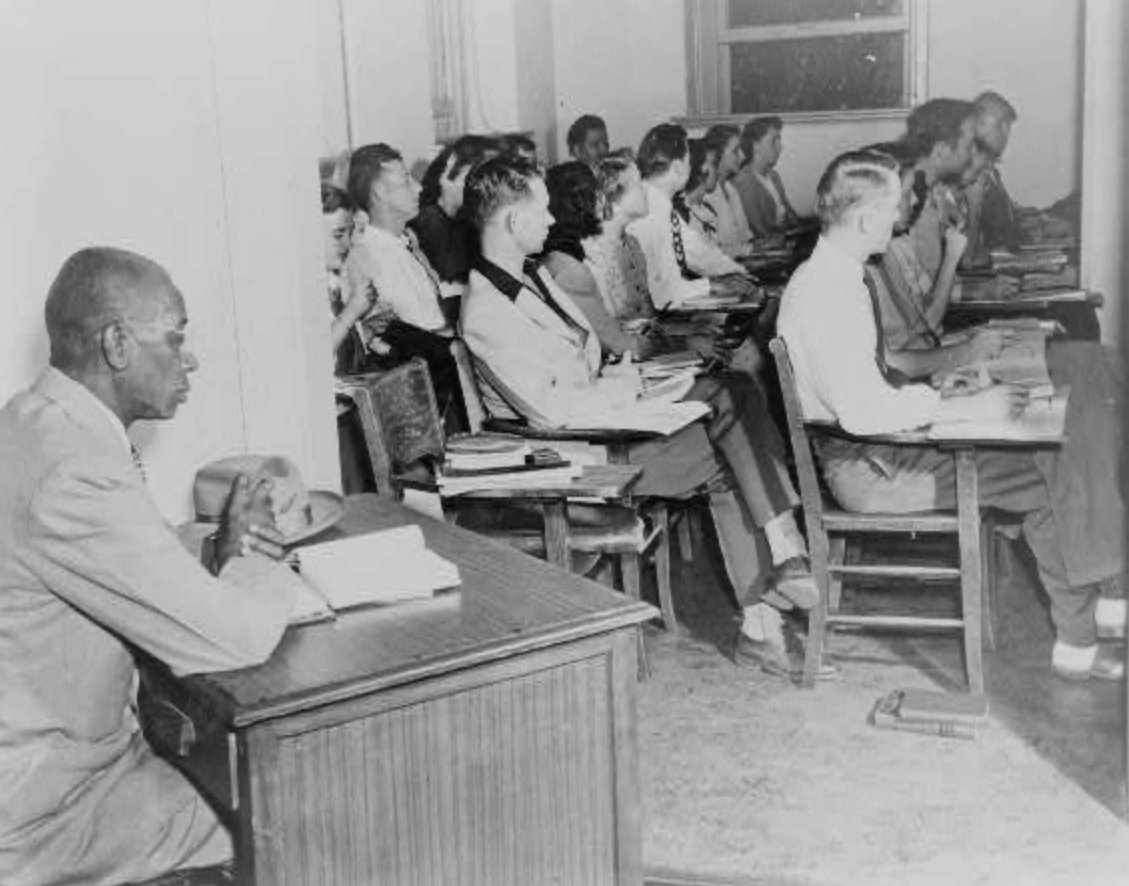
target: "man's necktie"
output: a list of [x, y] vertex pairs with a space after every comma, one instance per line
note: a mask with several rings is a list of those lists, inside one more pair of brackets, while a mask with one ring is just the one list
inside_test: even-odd
[[870, 298], [876, 335], [875, 356], [876, 365], [884, 378], [890, 385], [896, 388], [902, 388], [909, 380], [905, 374], [900, 371], [889, 366], [886, 360], [886, 348], [880, 307], [876, 284], [869, 274], [864, 273], [863, 278]]
[[437, 300], [442, 301], [442, 294], [440, 280], [425, 255], [421, 251], [415, 238], [410, 232], [404, 232], [403, 238], [409, 252], [427, 276]]

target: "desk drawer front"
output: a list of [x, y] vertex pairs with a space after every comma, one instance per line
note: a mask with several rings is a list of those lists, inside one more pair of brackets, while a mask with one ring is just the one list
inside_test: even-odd
[[[285, 884], [337, 883], [452, 884], [495, 886], [559, 883], [579, 886], [617, 882], [616, 759], [611, 655], [604, 654], [439, 696], [356, 720], [279, 738], [273, 783], [280, 816], [271, 815], [277, 828], [276, 859]], [[346, 881], [332, 872], [351, 871]]]

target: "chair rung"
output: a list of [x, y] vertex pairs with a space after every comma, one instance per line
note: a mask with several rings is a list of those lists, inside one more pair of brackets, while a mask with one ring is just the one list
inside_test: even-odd
[[910, 514], [862, 514], [843, 512], [824, 513], [821, 518], [827, 532], [877, 532], [939, 534], [947, 534], [956, 533], [958, 529], [958, 520], [955, 514], [944, 513]]
[[857, 615], [837, 613], [829, 613], [826, 620], [827, 626], [840, 625], [846, 625], [866, 627], [913, 628], [954, 629], [963, 629], [965, 625], [963, 620], [958, 618], [924, 617], [916, 616], [868, 615]]
[[897, 577], [927, 579], [960, 579], [961, 573], [960, 568], [952, 567], [920, 566], [902, 565], [859, 565], [829, 564], [828, 571], [836, 575], [862, 577]]

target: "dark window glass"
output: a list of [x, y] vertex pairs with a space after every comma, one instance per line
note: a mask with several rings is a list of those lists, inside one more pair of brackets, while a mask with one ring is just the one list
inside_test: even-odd
[[898, 108], [905, 106], [903, 70], [906, 38], [904, 34], [885, 33], [734, 44], [730, 47], [731, 109], [733, 113], [812, 112]]
[[733, 28], [784, 25], [825, 21], [843, 21], [888, 16], [899, 16], [904, 14], [904, 0], [728, 0], [728, 27]]

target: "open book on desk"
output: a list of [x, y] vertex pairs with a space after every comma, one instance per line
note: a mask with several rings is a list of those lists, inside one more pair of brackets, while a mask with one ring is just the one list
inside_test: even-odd
[[[310, 593], [301, 599], [291, 622], [302, 622], [328, 617], [334, 612], [360, 606], [382, 606], [435, 598], [441, 592], [461, 584], [457, 566], [427, 548], [419, 525], [409, 525], [302, 547], [296, 551], [300, 574]], [[453, 601], [458, 595], [440, 595]]]
[[1006, 412], [1006, 406], [1001, 406], [1000, 415], [987, 417], [962, 413], [961, 406], [965, 398], [956, 397], [945, 400], [944, 415], [928, 427], [927, 438], [938, 441], [986, 441], [1048, 443], [1060, 443], [1064, 436], [1069, 387], [1063, 386], [1055, 391], [1054, 396], [1033, 398], [1019, 414], [1015, 415]]

